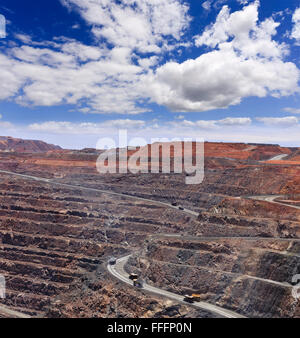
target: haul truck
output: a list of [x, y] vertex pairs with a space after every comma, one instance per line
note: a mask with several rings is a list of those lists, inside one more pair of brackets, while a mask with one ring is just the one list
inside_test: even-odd
[[109, 265], [115, 265], [117, 261], [118, 260], [114, 257], [111, 257], [108, 262]]
[[137, 274], [132, 273], [129, 275], [129, 279], [133, 281], [133, 286], [139, 288], [143, 288], [143, 283], [144, 283], [142, 279], [140, 278], [139, 277]]
[[137, 280], [138, 279], [138, 275], [136, 274], [132, 273], [129, 275], [129, 279], [132, 280]]
[[134, 279], [133, 282], [134, 287], [141, 288], [143, 288], [143, 280], [141, 279]]
[[201, 297], [201, 295], [197, 294], [193, 294], [191, 295], [185, 295], [184, 297], [184, 301], [190, 303], [199, 302]]

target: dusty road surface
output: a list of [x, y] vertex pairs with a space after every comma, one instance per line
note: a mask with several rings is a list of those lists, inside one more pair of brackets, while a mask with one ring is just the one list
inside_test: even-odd
[[281, 155], [277, 155], [268, 160], [269, 161], [277, 161], [282, 160], [288, 156], [290, 154], [279, 154]]
[[30, 316], [16, 311], [11, 310], [4, 306], [0, 305], [0, 318], [4, 317], [5, 318], [9, 317], [10, 318], [31, 318]]
[[263, 195], [259, 196], [252, 196], [246, 197], [255, 200], [260, 200], [268, 202], [275, 204], [278, 204], [284, 206], [289, 207], [300, 210], [300, 207], [298, 206], [287, 204], [280, 202], [275, 201], [275, 199], [282, 198], [286, 197], [282, 195]]

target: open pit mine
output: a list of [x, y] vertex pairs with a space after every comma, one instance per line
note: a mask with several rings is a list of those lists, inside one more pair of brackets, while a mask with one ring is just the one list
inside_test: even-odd
[[[198, 185], [185, 185], [185, 174], [99, 174], [95, 166], [100, 152], [93, 149], [67, 150], [40, 142], [0, 137], [0, 274], [5, 280], [5, 291], [0, 298], [0, 317], [35, 317], [58, 318], [71, 317], [120, 318], [124, 317], [161, 318], [191, 318], [218, 317], [235, 318], [300, 317], [300, 299], [297, 295], [297, 276], [300, 272], [300, 148], [286, 148], [276, 145], [205, 143], [205, 179]], [[171, 151], [174, 159], [178, 154]]]

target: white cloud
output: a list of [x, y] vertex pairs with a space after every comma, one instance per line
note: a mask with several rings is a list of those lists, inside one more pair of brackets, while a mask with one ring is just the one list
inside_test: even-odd
[[230, 127], [247, 126], [251, 125], [252, 121], [251, 118], [237, 118], [227, 117], [227, 118], [219, 120], [203, 120], [193, 121], [187, 120], [185, 119], [181, 121], [171, 122], [171, 126], [190, 128], [197, 128], [210, 130], [211, 129], [219, 129], [222, 127]]
[[146, 111], [135, 104], [140, 98], [139, 93], [135, 90], [138, 79], [138, 75], [144, 71], [142, 67], [134, 65], [128, 58], [128, 50], [120, 48], [114, 48], [108, 52], [105, 48], [97, 48], [84, 45], [75, 41], [59, 43], [60, 50], [27, 46], [16, 47], [9, 50], [8, 55], [0, 54], [0, 65], [2, 81], [0, 83], [0, 99], [8, 99], [12, 97], [19, 103], [23, 105], [28, 104], [32, 105], [49, 106], [61, 104], [78, 104], [83, 101], [89, 108], [89, 112], [104, 113], [138, 113]]
[[[75, 40], [59, 37], [52, 41], [36, 42], [29, 35], [19, 34], [15, 36], [25, 45], [9, 47], [0, 55], [0, 100], [13, 100], [22, 105], [49, 106], [64, 104], [78, 105], [76, 110], [87, 113], [104, 113], [137, 114], [149, 111], [143, 105], [149, 99], [176, 112], [202, 111], [223, 108], [240, 103], [243, 98], [251, 96], [263, 97], [270, 95], [277, 97], [289, 95], [298, 90], [299, 69], [293, 63], [283, 61], [288, 52], [286, 45], [277, 43], [274, 39], [278, 25], [273, 19], [258, 22], [258, 1], [232, 14], [226, 6], [220, 11], [216, 23], [206, 28], [203, 33], [195, 38], [195, 42], [198, 47], [204, 45], [211, 49], [194, 60], [188, 60], [183, 63], [169, 62], [159, 67], [165, 53], [180, 46], [187, 47], [188, 43], [181, 37], [189, 23], [188, 6], [179, 0], [125, 0], [121, 2], [116, 0], [60, 0], [71, 10], [76, 9], [90, 26], [96, 41], [94, 46], [87, 46]], [[224, 2], [216, 1], [213, 6]], [[142, 53], [151, 52], [150, 56]]]
[[64, 53], [68, 55], [75, 56], [81, 61], [87, 62], [86, 61], [98, 60], [107, 56], [109, 54], [108, 53], [107, 49], [92, 46], [88, 46], [83, 44], [76, 41], [71, 41], [64, 44], [63, 44], [61, 49]]
[[244, 9], [231, 14], [227, 6], [223, 7], [218, 16], [215, 24], [206, 28], [203, 34], [194, 38], [197, 46], [206, 45], [214, 50], [202, 55], [194, 60], [188, 60], [180, 64], [176, 62], [170, 62], [158, 68], [154, 74], [148, 77], [148, 84], [147, 88], [151, 88], [152, 100], [167, 107], [175, 112], [186, 112], [193, 111], [198, 112], [215, 109], [226, 108], [231, 105], [239, 104], [243, 98], [252, 96], [263, 97], [270, 95], [276, 97], [287, 96], [299, 91], [298, 82], [300, 73], [295, 64], [283, 60], [288, 53], [287, 45], [278, 43], [271, 38], [276, 34], [276, 29], [279, 24], [272, 19], [267, 19], [262, 22], [258, 22], [258, 11], [259, 3], [257, 1], [243, 8]]
[[[123, 1], [91, 0], [63, 0], [62, 3], [69, 8], [77, 10], [90, 26], [95, 38], [102, 38], [93, 46], [88, 46], [74, 40], [60, 37], [51, 41], [35, 42], [30, 36], [18, 33], [15, 37], [25, 45], [18, 47], [8, 47], [4, 53], [0, 55], [1, 80], [0, 85], [0, 100], [11, 99], [22, 105], [49, 106], [64, 104], [73, 104], [78, 106], [78, 111], [83, 109], [90, 113], [104, 113], [137, 114], [149, 111], [141, 105], [149, 95], [144, 95], [145, 85], [140, 82], [140, 76], [157, 65], [161, 56], [166, 52], [185, 44], [181, 37], [190, 20], [187, 12], [189, 7], [178, 0], [127, 0]], [[144, 53], [157, 53], [158, 55], [137, 55], [136, 52]], [[103, 38], [107, 39], [107, 44], [103, 42]]]
[[[185, 127], [193, 127], [191, 128], [197, 127], [201, 129], [214, 129], [217, 127], [216, 122], [217, 121], [209, 120], [203, 120], [195, 121], [195, 122], [187, 120], [183, 120], [182, 122], [177, 122], [177, 126], [179, 124], [180, 126]], [[176, 126], [176, 123], [175, 124]]]
[[289, 127], [291, 127], [299, 124], [299, 120], [297, 117], [293, 116], [288, 116], [286, 117], [264, 117], [256, 118], [256, 120], [263, 123], [268, 126]]
[[293, 15], [292, 20], [294, 24], [291, 35], [292, 38], [296, 39], [298, 45], [299, 43], [300, 45], [300, 7], [296, 9]]
[[151, 67], [153, 67], [158, 63], [159, 59], [157, 56], [152, 56], [148, 58], [142, 58], [138, 61], [140, 66], [147, 70]]
[[32, 64], [39, 65], [47, 65], [53, 67], [57, 67], [73, 63], [73, 56], [69, 55], [69, 54], [53, 51], [51, 49], [43, 48], [35, 48], [28, 46], [21, 46], [23, 47], [13, 48], [11, 51], [12, 55], [17, 59], [28, 62]]
[[190, 20], [187, 14], [188, 6], [177, 0], [123, 0], [122, 2], [114, 0], [60, 0], [68, 8], [77, 10], [80, 14], [92, 27], [93, 34], [99, 39], [104, 38], [115, 46], [120, 47], [126, 47], [144, 53], [159, 53], [168, 43], [167, 37], [171, 37], [176, 40], [179, 40], [183, 31], [188, 25]]
[[109, 132], [109, 130], [118, 129], [137, 129], [141, 128], [145, 126], [145, 122], [141, 120], [119, 119], [121, 120], [110, 120], [100, 123], [94, 123], [86, 122], [80, 123], [51, 121], [42, 123], [37, 123], [29, 125], [28, 128], [29, 130], [39, 132], [43, 132], [55, 134], [97, 134], [101, 134]]
[[300, 114], [300, 108], [291, 108], [287, 107], [287, 108], [282, 109], [286, 112], [294, 114]]
[[31, 44], [32, 42], [32, 40], [30, 36], [26, 34], [14, 34], [15, 38], [26, 44]]
[[206, 1], [202, 3], [202, 7], [206, 10], [209, 11], [211, 8], [211, 1]]
[[224, 119], [219, 121], [219, 122], [221, 125], [232, 126], [241, 126], [250, 125], [252, 122], [251, 118], [236, 118], [228, 117]]
[[53, 134], [80, 134], [99, 135], [104, 134], [106, 135], [113, 131], [121, 129], [127, 129], [135, 132], [152, 131], [156, 129], [163, 130], [167, 128], [187, 128], [209, 130], [218, 129], [221, 127], [228, 127], [245, 126], [251, 124], [251, 118], [226, 118], [221, 120], [200, 120], [196, 121], [182, 120], [162, 123], [158, 125], [156, 120], [149, 121], [126, 119], [109, 120], [99, 123], [92, 123], [88, 122], [76, 123], [67, 121], [63, 122], [57, 121], [51, 121], [40, 123], [35, 123], [28, 126], [27, 128], [32, 131]]
[[129, 139], [139, 137], [145, 138], [149, 142], [154, 138], [167, 138], [171, 139], [175, 137], [183, 139], [186, 138], [202, 138], [207, 141], [234, 142], [251, 142], [280, 144], [290, 146], [300, 146], [299, 142], [300, 124], [292, 124], [285, 128], [279, 123], [271, 124], [238, 124], [236, 125], [222, 124], [222, 120], [207, 121], [203, 120], [197, 121], [172, 121], [161, 123], [158, 126], [156, 121], [128, 120], [110, 120], [99, 123], [87, 123], [59, 122], [54, 121], [50, 122], [40, 123], [28, 126], [16, 126], [10, 125], [10, 129], [5, 125], [2, 129], [0, 123], [1, 134], [16, 137], [31, 139], [41, 139], [47, 142], [57, 144], [67, 148], [72, 148], [95, 147], [99, 137], [113, 137], [118, 143], [118, 132], [119, 128], [128, 129], [128, 135]]

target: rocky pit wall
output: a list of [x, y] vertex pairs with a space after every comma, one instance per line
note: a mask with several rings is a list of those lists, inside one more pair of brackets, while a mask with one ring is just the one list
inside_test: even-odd
[[[110, 256], [120, 257], [133, 252], [140, 252], [140, 257], [131, 259], [127, 268], [140, 272], [149, 283], [177, 293], [196, 292], [201, 294], [204, 300], [236, 311], [250, 317], [300, 317], [299, 304], [292, 298], [290, 281], [293, 274], [300, 273], [299, 261], [300, 249], [300, 213], [298, 209], [262, 201], [255, 201], [243, 198], [250, 195], [283, 194], [290, 198], [300, 193], [300, 167], [294, 164], [259, 162], [281, 153], [288, 153], [290, 162], [299, 151], [275, 146], [214, 144], [206, 144], [207, 152], [204, 183], [200, 185], [186, 186], [184, 174], [100, 175], [96, 172], [95, 165], [97, 155], [84, 152], [55, 151], [42, 154], [0, 153], [0, 169], [52, 179], [58, 182], [113, 191], [170, 203], [175, 201], [183, 207], [199, 212], [199, 217], [143, 201], [135, 200], [41, 182], [0, 174], [0, 272], [7, 278], [7, 299], [0, 302], [12, 309], [36, 316], [49, 317], [208, 317], [213, 315], [169, 300], [153, 296], [127, 286], [110, 276], [105, 267]], [[154, 234], [171, 234], [182, 235], [180, 239], [153, 238]]]

